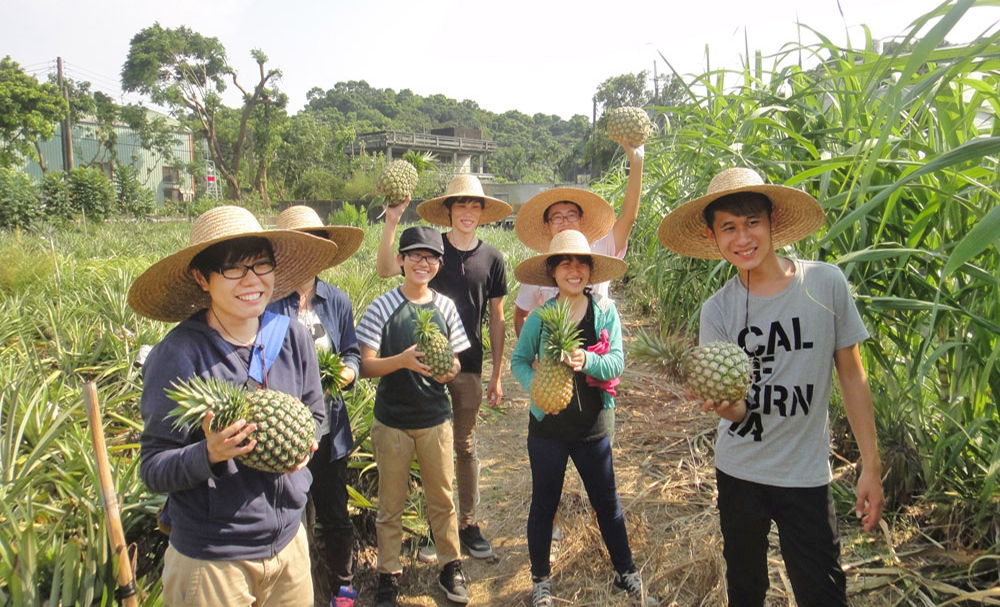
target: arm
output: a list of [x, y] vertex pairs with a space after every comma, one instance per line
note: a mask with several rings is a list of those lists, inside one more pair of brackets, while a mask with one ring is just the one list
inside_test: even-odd
[[394, 251], [395, 232], [402, 215], [411, 200], [407, 197], [404, 202], [395, 207], [388, 207], [385, 212], [383, 229], [377, 255], [376, 269], [379, 276], [383, 278], [388, 278], [400, 274], [401, 270], [397, 264]]
[[529, 314], [529, 312], [515, 305], [514, 310], [514, 320], [515, 336], [519, 338], [524, 324]]
[[525, 390], [529, 390], [532, 382], [535, 371], [533, 367], [537, 355], [541, 334], [541, 325], [537, 315], [532, 313], [525, 321], [522, 332], [517, 342], [511, 358], [511, 370], [517, 380]]
[[489, 328], [492, 362], [492, 371], [487, 390], [487, 403], [491, 406], [495, 406], [502, 400], [503, 392], [500, 380], [502, 372], [504, 347], [505, 343], [505, 323], [503, 303], [503, 297], [496, 297], [489, 300]]
[[612, 229], [615, 241], [616, 255], [627, 247], [629, 237], [639, 212], [639, 203], [642, 187], [643, 159], [643, 147], [633, 149], [627, 142], [621, 142], [629, 161], [629, 174], [625, 196], [622, 205], [621, 212]]
[[866, 374], [862, 365], [858, 344], [839, 349], [834, 352], [834, 360], [846, 414], [860, 452], [862, 469], [857, 482], [857, 500], [855, 506], [856, 515], [862, 519], [863, 528], [867, 533], [878, 526], [885, 502], [881, 481], [881, 463], [878, 449], [872, 398]]
[[409, 369], [427, 377], [431, 377], [430, 367], [420, 361], [424, 354], [416, 349], [416, 343], [399, 354], [379, 359], [375, 350], [365, 345], [360, 346], [361, 355], [360, 372], [362, 378], [380, 377], [402, 369]]

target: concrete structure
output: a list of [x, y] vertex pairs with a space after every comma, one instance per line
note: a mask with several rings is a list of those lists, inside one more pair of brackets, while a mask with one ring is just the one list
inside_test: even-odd
[[482, 139], [482, 132], [477, 129], [462, 129], [448, 128], [432, 130], [431, 134], [394, 131], [383, 131], [360, 134], [353, 144], [353, 154], [382, 152], [388, 160], [402, 157], [406, 152], [414, 151], [419, 153], [428, 152], [434, 153], [441, 163], [448, 163], [454, 167], [453, 173], [475, 173], [483, 181], [490, 181], [494, 176], [484, 173], [485, 157], [498, 151], [496, 142]]
[[[173, 131], [172, 158], [165, 158], [143, 147], [138, 133], [125, 124], [116, 124], [112, 127], [117, 138], [114, 148], [118, 163], [136, 168], [138, 178], [143, 185], [154, 192], [156, 204], [162, 206], [165, 200], [181, 201], [194, 199], [196, 189], [194, 179], [183, 171], [184, 166], [194, 161], [195, 140], [192, 132], [171, 117], [147, 110], [147, 120], [163, 119]], [[108, 135], [101, 124], [92, 117], [85, 117], [72, 126], [72, 140], [74, 168], [87, 167], [102, 169], [109, 177], [113, 177], [115, 168], [112, 154], [105, 145]], [[62, 145], [63, 129], [60, 123], [53, 138], [40, 144], [42, 159], [49, 171], [61, 171], [63, 167], [63, 156]], [[31, 160], [23, 167], [26, 173], [39, 181], [44, 175], [39, 163]]]

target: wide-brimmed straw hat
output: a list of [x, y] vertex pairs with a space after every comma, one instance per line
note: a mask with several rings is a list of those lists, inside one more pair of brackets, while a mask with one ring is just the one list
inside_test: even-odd
[[210, 246], [223, 241], [244, 237], [263, 237], [271, 243], [275, 257], [274, 287], [271, 300], [281, 299], [329, 265], [337, 253], [337, 246], [334, 242], [293, 230], [264, 230], [251, 212], [237, 206], [220, 206], [205, 212], [195, 220], [190, 231], [189, 246], [158, 261], [137, 278], [128, 292], [128, 303], [136, 313], [152, 319], [171, 322], [184, 320], [197, 311], [210, 306], [211, 298], [195, 281], [189, 269], [192, 259]]
[[730, 168], [721, 172], [711, 180], [706, 195], [680, 205], [663, 218], [658, 229], [658, 240], [667, 248], [681, 255], [705, 259], [723, 259], [722, 255], [713, 239], [707, 234], [703, 211], [712, 202], [726, 195], [742, 192], [754, 192], [767, 196], [772, 202], [773, 229], [771, 234], [772, 246], [775, 250], [798, 241], [819, 229], [825, 221], [825, 214], [816, 199], [804, 191], [786, 186], [766, 184], [756, 172], [747, 168]]
[[429, 223], [446, 227], [452, 227], [448, 208], [443, 204], [447, 199], [455, 197], [460, 198], [475, 198], [483, 200], [483, 210], [478, 223], [483, 225], [502, 220], [511, 214], [512, 208], [509, 204], [501, 200], [485, 195], [481, 182], [475, 175], [467, 174], [459, 174], [452, 178], [447, 187], [444, 195], [424, 201], [417, 206], [417, 212], [419, 216]]
[[588, 256], [592, 258], [594, 264], [587, 284], [596, 284], [612, 280], [625, 274], [629, 265], [621, 259], [593, 252], [585, 235], [577, 230], [565, 230], [552, 237], [548, 253], [534, 256], [520, 263], [515, 269], [515, 277], [520, 283], [543, 286], [557, 286], [553, 277], [547, 272], [546, 263], [550, 257], [558, 255], [569, 255]]
[[553, 238], [544, 219], [546, 210], [554, 204], [561, 202], [572, 202], [579, 206], [583, 214], [577, 229], [585, 236], [588, 242], [592, 243], [608, 234], [615, 222], [614, 208], [598, 195], [580, 188], [561, 187], [547, 190], [532, 197], [519, 209], [515, 221], [515, 233], [520, 241], [534, 251], [541, 253], [546, 253]]
[[276, 224], [276, 229], [295, 230], [321, 236], [333, 241], [338, 247], [337, 254], [331, 262], [330, 267], [340, 264], [354, 253], [360, 246], [364, 237], [364, 232], [361, 228], [348, 226], [328, 226], [324, 225], [317, 212], [309, 206], [303, 205], [294, 205], [281, 212], [277, 217]]

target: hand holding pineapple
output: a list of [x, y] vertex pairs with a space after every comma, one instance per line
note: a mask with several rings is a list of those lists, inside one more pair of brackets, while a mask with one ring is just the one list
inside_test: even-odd
[[210, 411], [204, 415], [201, 426], [205, 435], [209, 462], [212, 465], [226, 461], [248, 453], [256, 447], [256, 440], [247, 440], [256, 429], [255, 425], [240, 419], [217, 432], [213, 432], [211, 422], [215, 415]]
[[[745, 418], [747, 410], [745, 400], [741, 399], [734, 401], [715, 401], [710, 399], [702, 402], [700, 406], [702, 411], [706, 413], [713, 411], [721, 417], [733, 422], [740, 422]], [[688, 398], [691, 400], [698, 400], [692, 392], [688, 391]]]

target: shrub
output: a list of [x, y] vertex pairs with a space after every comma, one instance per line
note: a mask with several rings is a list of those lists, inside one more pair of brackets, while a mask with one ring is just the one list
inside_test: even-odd
[[142, 217], [152, 213], [155, 205], [153, 192], [142, 185], [139, 179], [135, 168], [127, 165], [117, 165], [114, 176], [114, 185], [117, 197], [118, 212], [123, 215], [134, 217]]
[[338, 210], [328, 216], [328, 224], [333, 225], [354, 226], [364, 228], [368, 226], [367, 214], [361, 207], [345, 202]]
[[111, 216], [114, 212], [115, 196], [115, 191], [110, 179], [100, 169], [79, 168], [70, 170], [68, 181], [68, 192], [73, 211], [81, 212], [89, 219], [102, 220]]
[[43, 178], [40, 189], [44, 214], [48, 219], [68, 220], [73, 218], [74, 212], [70, 199], [67, 186], [67, 181], [63, 172], [48, 172]]
[[41, 200], [39, 189], [27, 174], [20, 170], [9, 168], [0, 168], [0, 227], [28, 227], [43, 216], [44, 210]]

